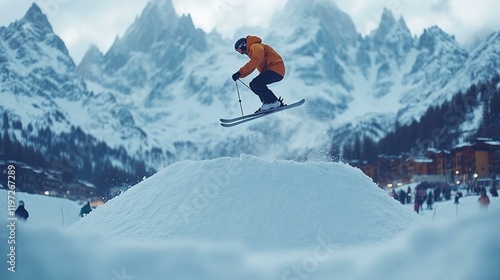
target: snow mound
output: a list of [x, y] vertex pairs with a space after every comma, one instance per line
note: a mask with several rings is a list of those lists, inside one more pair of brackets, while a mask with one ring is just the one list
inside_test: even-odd
[[171, 240], [230, 241], [241, 242], [255, 249], [284, 249], [303, 248], [316, 244], [320, 238], [331, 244], [347, 245], [389, 239], [407, 229], [418, 220], [419, 216], [389, 197], [358, 169], [342, 163], [278, 161], [268, 161], [251, 156], [242, 156], [238, 158], [221, 158], [203, 161], [185, 161], [173, 164], [135, 186], [92, 212], [86, 217], [72, 226], [69, 230], [79, 232], [87, 230], [98, 231], [117, 240], [130, 240], [153, 241]]

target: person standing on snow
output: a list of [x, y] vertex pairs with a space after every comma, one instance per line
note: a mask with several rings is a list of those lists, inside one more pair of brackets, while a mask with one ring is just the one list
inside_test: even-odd
[[414, 207], [414, 211], [418, 214], [419, 214], [421, 202], [421, 197], [420, 199], [417, 195], [415, 198]]
[[463, 197], [463, 196], [462, 192], [458, 191], [456, 193], [455, 200], [455, 204], [459, 204], [459, 199]]
[[427, 210], [433, 210], [432, 206], [433, 204], [433, 199], [432, 190], [428, 195], [426, 203], [427, 203]]
[[240, 38], [235, 44], [235, 50], [242, 55], [245, 54], [251, 59], [232, 76], [233, 81], [249, 76], [256, 68], [260, 74], [253, 79], [250, 83], [250, 88], [260, 99], [263, 104], [255, 113], [259, 112], [274, 109], [284, 105], [283, 100], [275, 95], [267, 86], [267, 85], [283, 80], [285, 73], [285, 65], [281, 56], [270, 46], [262, 43], [262, 39], [256, 36], [249, 35], [245, 38]]
[[81, 208], [80, 217], [83, 217], [89, 214], [92, 210], [91, 205], [90, 207], [90, 202], [86, 202], [88, 203]]
[[20, 200], [22, 201], [19, 201], [19, 205], [15, 212], [16, 217], [23, 220], [27, 220], [29, 216], [29, 214], [27, 210], [25, 209], [24, 205], [24, 201]]
[[480, 209], [485, 211], [486, 210], [487, 210], [490, 203], [490, 200], [487, 194], [486, 195], [486, 191], [482, 191], [481, 194], [481, 195], [478, 199], [478, 201], [480, 205]]
[[498, 187], [494, 186], [490, 188], [490, 194], [494, 197], [498, 197], [498, 193], [497, 188]]

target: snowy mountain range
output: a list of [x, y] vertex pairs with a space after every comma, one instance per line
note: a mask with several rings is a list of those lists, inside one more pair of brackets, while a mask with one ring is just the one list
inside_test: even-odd
[[[171, 0], [152, 1], [123, 37], [117, 40], [106, 54], [102, 54], [94, 47], [89, 50], [78, 68], [90, 85], [118, 96], [150, 138], [160, 143], [162, 139], [171, 139], [179, 143], [192, 142], [213, 152], [215, 147], [226, 146], [225, 152], [231, 154], [241, 150], [226, 141], [246, 147], [252, 152], [266, 154], [271, 150], [288, 155], [299, 150], [313, 149], [330, 142], [330, 137], [337, 143], [349, 141], [353, 135], [366, 134], [376, 140], [392, 128], [396, 119], [403, 124], [419, 118], [429, 106], [437, 105], [474, 83], [488, 80], [498, 73], [500, 34], [496, 32], [470, 53], [437, 26], [426, 29], [419, 38], [412, 36], [403, 18], [396, 20], [388, 9], [383, 11], [379, 27], [370, 35], [363, 38], [357, 31], [350, 17], [328, 0], [303, 1], [289, 0], [286, 7], [277, 13], [268, 28], [252, 30], [283, 55], [287, 66], [287, 74], [284, 81], [272, 86], [278, 94], [291, 102], [301, 98], [307, 98], [306, 111], [278, 116], [265, 122], [258, 122], [240, 129], [227, 131], [217, 127], [217, 119], [222, 116], [239, 114], [235, 87], [229, 78], [245, 61], [231, 50], [234, 39], [226, 40], [214, 33], [206, 34], [195, 28], [189, 16], [176, 16]], [[245, 91], [242, 98], [245, 109], [252, 111], [259, 105], [252, 93]], [[273, 130], [274, 141], [266, 141], [268, 130]], [[247, 29], [238, 31], [239, 38], [248, 35]], [[170, 135], [170, 128], [176, 131], [175, 136]], [[325, 131], [341, 132], [328, 135]], [[286, 140], [288, 149], [282, 148]]]
[[[80, 64], [76, 66], [60, 38], [54, 33], [47, 19], [34, 3], [23, 18], [5, 27], [0, 27], [0, 93], [2, 97], [0, 111], [8, 114], [10, 120], [20, 120], [25, 128], [31, 126], [32, 130], [9, 130], [17, 139], [30, 145], [30, 134], [36, 134], [36, 128], [49, 128], [55, 136], [76, 126], [111, 147], [122, 147], [133, 157], [146, 161], [148, 165], [157, 168], [181, 159], [210, 158], [243, 153], [288, 158], [311, 158], [323, 155], [332, 142], [340, 144], [351, 141], [355, 135], [365, 135], [377, 140], [392, 129], [396, 120], [403, 124], [419, 118], [430, 106], [439, 104], [475, 83], [488, 80], [500, 73], [500, 32], [495, 32], [470, 51], [459, 45], [453, 37], [436, 26], [426, 29], [420, 37], [412, 36], [403, 18], [395, 19], [390, 10], [383, 11], [379, 27], [368, 36], [362, 36], [356, 29], [350, 17], [329, 0], [289, 0], [284, 9], [276, 13], [269, 28], [241, 29], [233, 39], [225, 39], [215, 32], [208, 34], [195, 27], [189, 15], [177, 16], [171, 0], [152, 0], [122, 38], [116, 38], [111, 48], [104, 54], [94, 46], [90, 47]], [[230, 76], [248, 60], [233, 51], [235, 39], [248, 35], [250, 31], [281, 53], [287, 66], [287, 74], [284, 80], [270, 87], [289, 103], [305, 97], [306, 106], [231, 129], [219, 127], [218, 118], [240, 115], [240, 110], [235, 85]], [[244, 113], [250, 113], [260, 106], [256, 96], [240, 84]]]
[[69, 132], [76, 127], [113, 146], [121, 145], [132, 150], [141, 143], [146, 137], [145, 133], [135, 125], [131, 114], [109, 94], [95, 94], [89, 91], [83, 79], [76, 70], [76, 66], [70, 57], [63, 41], [54, 33], [46, 17], [41, 11], [34, 3], [23, 18], [6, 27], [0, 27], [0, 78], [2, 82], [0, 89], [2, 100], [0, 107], [1, 111], [7, 115], [11, 122], [17, 121], [25, 128], [20, 130], [13, 129], [10, 134], [21, 141], [34, 137], [42, 129], [48, 128], [55, 135]]

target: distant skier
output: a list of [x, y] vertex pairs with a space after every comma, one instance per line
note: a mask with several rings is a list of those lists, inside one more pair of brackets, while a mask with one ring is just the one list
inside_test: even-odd
[[22, 220], [27, 220], [29, 216], [29, 214], [27, 210], [25, 209], [24, 205], [24, 201], [20, 200], [22, 201], [19, 201], [19, 205], [15, 212], [16, 217]]
[[248, 76], [256, 69], [261, 73], [250, 82], [250, 88], [260, 99], [263, 104], [256, 112], [264, 111], [274, 109], [284, 105], [282, 99], [277, 97], [266, 85], [280, 81], [284, 78], [285, 72], [285, 65], [281, 56], [270, 46], [262, 43], [262, 39], [256, 36], [249, 35], [245, 38], [240, 38], [235, 44], [235, 50], [242, 54], [246, 54], [251, 60], [231, 76], [234, 81]]
[[82, 207], [80, 213], [80, 217], [83, 217], [89, 214], [92, 210], [91, 205], [90, 207], [90, 202], [86, 202], [88, 203]]

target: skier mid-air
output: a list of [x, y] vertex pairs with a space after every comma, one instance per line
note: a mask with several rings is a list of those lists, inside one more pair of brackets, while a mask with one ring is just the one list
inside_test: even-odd
[[[300, 106], [305, 103], [305, 99], [301, 99], [300, 101], [286, 105], [281, 98], [277, 98], [275, 94], [266, 85], [280, 81], [284, 78], [285, 72], [285, 66], [282, 57], [270, 46], [262, 43], [261, 38], [249, 35], [245, 38], [238, 39], [235, 45], [235, 50], [241, 54], [246, 54], [251, 59], [231, 77], [235, 82], [239, 81], [243, 83], [239, 78], [243, 78], [249, 76], [256, 68], [260, 73], [250, 82], [249, 87], [255, 94], [259, 96], [262, 106], [253, 114], [244, 115], [240, 100], [240, 107], [242, 116], [231, 118], [220, 118], [221, 126], [226, 127], [232, 127], [244, 123], [275, 113]], [[240, 97], [239, 91], [236, 82], [236, 88], [238, 91], [238, 97]]]
[[260, 99], [263, 104], [255, 113], [262, 112], [274, 109], [284, 105], [281, 98], [278, 99], [274, 93], [266, 85], [283, 80], [285, 73], [285, 65], [281, 56], [270, 46], [262, 43], [262, 39], [256, 36], [249, 35], [248, 37], [239, 39], [235, 44], [235, 50], [241, 54], [246, 54], [251, 59], [232, 76], [232, 80], [236, 81], [249, 75], [256, 69], [261, 73], [253, 79], [249, 84], [250, 88]]

